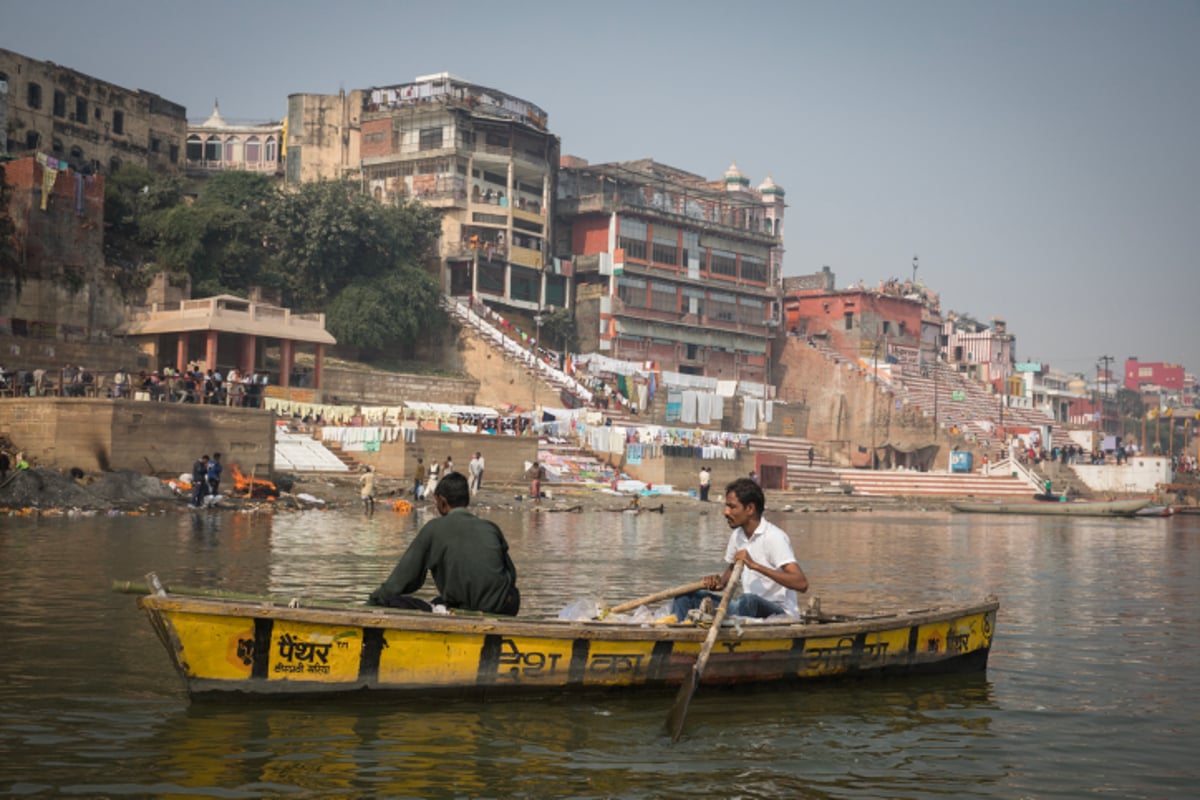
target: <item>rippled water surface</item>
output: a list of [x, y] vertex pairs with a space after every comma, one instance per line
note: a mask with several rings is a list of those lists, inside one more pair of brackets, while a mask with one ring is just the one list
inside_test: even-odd
[[[0, 518], [0, 640], [0, 795], [40, 797], [712, 797], [772, 798], [1091, 797], [1168, 798], [1194, 796], [1200, 771], [1200, 516], [1129, 520], [980, 517], [946, 514], [768, 514], [791, 534], [800, 560], [825, 611], [911, 608], [996, 593], [1002, 606], [986, 675], [824, 685], [785, 690], [699, 690], [690, 708], [685, 737], [673, 746], [662, 733], [671, 695], [629, 695], [476, 703], [356, 700], [191, 703], [133, 596], [109, 592], [112, 579], [138, 579], [152, 569], [172, 584], [359, 601], [385, 577], [424, 517], [380, 513], [368, 521], [350, 512], [309, 512], [271, 517], [204, 512], [150, 517]], [[554, 613], [573, 600], [588, 597], [614, 604], [716, 571], [728, 532], [714, 503], [710, 514], [497, 514], [518, 564], [525, 614]]]

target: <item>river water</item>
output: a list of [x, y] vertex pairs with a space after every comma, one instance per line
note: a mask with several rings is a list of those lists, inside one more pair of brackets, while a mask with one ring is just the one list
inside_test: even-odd
[[[974, 516], [946, 513], [768, 513], [790, 536], [824, 611], [913, 608], [996, 593], [1002, 602], [988, 671], [982, 675], [831, 684], [784, 690], [698, 690], [682, 741], [672, 745], [662, 731], [671, 695], [628, 695], [475, 703], [357, 700], [191, 703], [133, 596], [109, 592], [110, 582], [156, 571], [169, 584], [343, 600], [361, 599], [384, 578], [425, 516], [380, 512], [369, 520], [349, 511], [265, 515], [212, 512], [117, 517], [0, 518], [0, 795], [35, 797], [337, 798], [394, 797], [1046, 798], [1069, 797], [1173, 798], [1196, 795], [1200, 769], [1200, 516], [1125, 520]], [[591, 596], [613, 604], [716, 571], [728, 531], [714, 503], [710, 513], [488, 514], [504, 528], [519, 570], [525, 613], [554, 613], [573, 600]]]

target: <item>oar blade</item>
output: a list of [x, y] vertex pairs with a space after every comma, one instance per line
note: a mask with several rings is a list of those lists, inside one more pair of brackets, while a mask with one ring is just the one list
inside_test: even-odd
[[681, 735], [691, 699], [699, 683], [699, 676], [694, 666], [688, 676], [681, 685], [667, 719], [667, 731], [671, 738], [672, 743], [677, 742]]

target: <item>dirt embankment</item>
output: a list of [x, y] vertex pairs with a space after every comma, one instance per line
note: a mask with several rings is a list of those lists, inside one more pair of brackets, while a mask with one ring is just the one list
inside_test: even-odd
[[[35, 468], [10, 472], [0, 480], [0, 512], [31, 514], [54, 514], [75, 511], [125, 513], [186, 509], [191, 499], [190, 486], [132, 471], [85, 473]], [[528, 485], [487, 485], [472, 501], [473, 509], [528, 510], [544, 513], [611, 512], [667, 513], [681, 511], [721, 514], [723, 505], [716, 501], [703, 504], [688, 495], [646, 495], [616, 494], [606, 489], [572, 484], [547, 484], [546, 495], [537, 505], [528, 496]], [[216, 508], [241, 511], [270, 510], [286, 511], [325, 508], [358, 507], [361, 502], [357, 475], [283, 474], [276, 476], [278, 494], [270, 497], [258, 490], [251, 497], [226, 486]], [[925, 498], [904, 499], [844, 497], [834, 499], [768, 491], [768, 511], [821, 512], [871, 511], [880, 508], [917, 510], [944, 507], [942, 503]], [[411, 482], [382, 478], [377, 481], [376, 509], [386, 509], [398, 502], [412, 503]]]

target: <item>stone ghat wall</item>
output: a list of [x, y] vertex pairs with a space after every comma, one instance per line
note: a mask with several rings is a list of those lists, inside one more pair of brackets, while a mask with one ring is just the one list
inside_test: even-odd
[[326, 403], [382, 405], [398, 405], [406, 400], [461, 405], [475, 405], [480, 382], [474, 379], [400, 374], [377, 371], [364, 371], [325, 367], [323, 371], [322, 397]]
[[221, 452], [226, 468], [237, 462], [246, 474], [270, 475], [274, 468], [275, 417], [264, 410], [124, 400], [65, 398], [0, 398], [0, 434], [4, 435], [35, 464], [63, 469], [77, 467], [86, 471], [105, 470], [132, 470], [164, 477], [190, 473], [193, 462], [203, 453]]
[[484, 486], [498, 483], [520, 485], [529, 480], [525, 466], [537, 459], [537, 439], [531, 436], [482, 435], [434, 431], [418, 431], [416, 442], [382, 442], [378, 452], [353, 451], [349, 453], [358, 463], [373, 466], [383, 476], [411, 481], [416, 471], [418, 457], [423, 459], [423, 483], [432, 460], [443, 463], [448, 455], [453, 459], [455, 471], [467, 476], [469, 463], [474, 453], [479, 450], [485, 461]]

